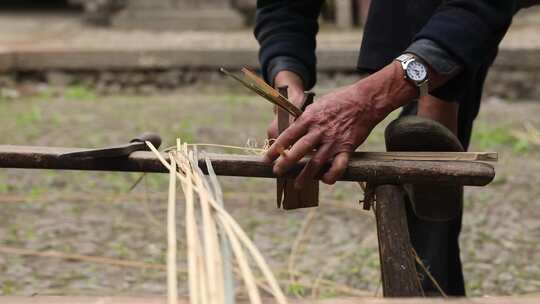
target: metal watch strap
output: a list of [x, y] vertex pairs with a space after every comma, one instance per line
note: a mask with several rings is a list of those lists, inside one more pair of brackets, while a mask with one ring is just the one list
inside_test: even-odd
[[418, 87], [419, 94], [419, 98], [423, 97], [429, 94], [429, 92], [428, 79], [420, 83], [413, 81], [408, 78], [406, 68], [407, 62], [411, 61], [412, 60], [417, 60], [415, 56], [411, 54], [407, 53], [403, 54], [402, 54], [396, 58], [396, 61], [400, 62], [402, 66], [404, 73], [404, 77], [410, 81], [413, 84]]
[[404, 63], [410, 60], [415, 58], [412, 54], [406, 53], [404, 54], [402, 54], [396, 58], [396, 60], [403, 64]]

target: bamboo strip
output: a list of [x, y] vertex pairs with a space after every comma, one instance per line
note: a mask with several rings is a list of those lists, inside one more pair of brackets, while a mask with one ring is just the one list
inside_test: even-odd
[[286, 298], [278, 284], [272, 272], [265, 261], [261, 253], [251, 241], [240, 227], [232, 218], [229, 214], [223, 211], [223, 209], [218, 209], [220, 213], [218, 214], [223, 217], [228, 221], [229, 221], [233, 230], [238, 236], [241, 241], [242, 241], [249, 251], [273, 290], [273, 294], [279, 304], [286, 304], [287, 302]]
[[260, 90], [273, 97], [272, 98], [272, 102], [284, 109], [288, 112], [292, 112], [292, 115], [296, 118], [302, 114], [302, 110], [297, 107], [291, 102], [283, 95], [279, 93], [280, 92], [269, 85], [262, 79], [250, 70], [246, 68], [242, 68], [242, 72], [243, 72], [246, 78], [254, 82]]
[[[234, 281], [231, 252], [231, 246], [229, 241], [224, 233], [220, 233], [221, 248], [221, 252], [223, 260], [223, 271], [225, 299], [225, 304], [234, 304], [235, 302]], [[209, 159], [205, 156], [205, 161], [207, 169], [208, 174], [214, 195], [219, 205], [224, 208], [223, 193], [216, 175]]]
[[[211, 304], [210, 301], [209, 286], [211, 283], [209, 280], [208, 270], [205, 263], [205, 255], [202, 241], [199, 236], [198, 229], [197, 212], [194, 212], [193, 216], [195, 225], [194, 228], [195, 234], [197, 241], [195, 246], [197, 266], [196, 271], [192, 270], [188, 274], [195, 276], [198, 282], [198, 287], [199, 299], [201, 304]], [[183, 143], [180, 147], [180, 141], [177, 139], [177, 145], [178, 147], [177, 154], [184, 156], [179, 159], [182, 165], [181, 170], [187, 174], [189, 186], [190, 197], [194, 206], [195, 211], [195, 193], [199, 193], [199, 190], [196, 186], [193, 181], [195, 175], [189, 159], [193, 157], [192, 153], [188, 153], [187, 143]], [[204, 236], [204, 230], [203, 232], [203, 238]]]
[[176, 206], [176, 171], [177, 165], [172, 153], [169, 153], [171, 161], [170, 171], [169, 188], [167, 215], [167, 239], [168, 243], [167, 262], [167, 288], [168, 294], [167, 299], [169, 304], [177, 304], [178, 295], [177, 272], [177, 254], [176, 231], [175, 204]]
[[[242, 84], [247, 88], [258, 94], [260, 96], [269, 101], [275, 105], [281, 107], [295, 117], [295, 118], [301, 116], [302, 111], [295, 106], [278, 92], [272, 88], [269, 90], [264, 87], [260, 85], [255, 81], [251, 79], [246, 79], [247, 77], [242, 78], [221, 68], [221, 72], [234, 79]], [[254, 81], [250, 82], [249, 80]]]
[[274, 89], [273, 87], [269, 85], [262, 79], [255, 74], [255, 73], [244, 67], [241, 70], [244, 75], [250, 80], [254, 82], [266, 91], [270, 92], [277, 97], [280, 95], [283, 97], [285, 97], [279, 93], [279, 91]]
[[[224, 301], [223, 280], [223, 276], [221, 268], [222, 262], [217, 237], [217, 232], [213, 216], [210, 211], [208, 192], [204, 191], [199, 191], [199, 200], [202, 213], [203, 235], [205, 256], [205, 264], [208, 278], [211, 278], [208, 283], [209, 302], [213, 304], [222, 304]], [[202, 190], [204, 187], [201, 178], [202, 174], [194, 174], [195, 187]], [[189, 157], [192, 164], [195, 158], [193, 154], [190, 153]], [[197, 167], [191, 169], [196, 171], [201, 170]]]
[[230, 227], [231, 223], [226, 219], [221, 216], [218, 216], [223, 227], [227, 234], [232, 247], [233, 251], [241, 271], [251, 304], [261, 304], [262, 302], [260, 294], [255, 283], [255, 279], [247, 261], [248, 261], [237, 237], [237, 236]]
[[[205, 189], [201, 180], [202, 173], [194, 161], [193, 153], [189, 152], [187, 159], [190, 162], [181, 168], [183, 172], [189, 172], [187, 177], [187, 182], [191, 185], [195, 184], [191, 190], [195, 190], [199, 195], [201, 197], [206, 197], [201, 199], [201, 204], [203, 205], [208, 203], [208, 189]], [[255, 281], [248, 264], [242, 251], [241, 252], [235, 251], [238, 257], [239, 263], [243, 261], [242, 267], [247, 267], [242, 270], [246, 284], [248, 288], [249, 294], [253, 297], [254, 303], [261, 303], [261, 301]], [[201, 300], [202, 303], [214, 302], [219, 303], [224, 303], [214, 299], [213, 296], [209, 291], [208, 285], [217, 278], [210, 277], [208, 269], [207, 268], [206, 277], [199, 276], [199, 281], [200, 285], [199, 288]], [[202, 259], [199, 254], [198, 273], [203, 274], [205, 271]], [[185, 144], [182, 153], [183, 151], [184, 156], [187, 151], [187, 147]], [[240, 246], [235, 250], [242, 250]], [[229, 235], [230, 238], [234, 238], [234, 235]], [[204, 285], [208, 288], [200, 288]]]
[[473, 161], [498, 162], [498, 152], [424, 152], [416, 151], [412, 152], [400, 151], [398, 152], [353, 152], [351, 159], [366, 160], [400, 160], [423, 161]]
[[[187, 176], [183, 186], [185, 199], [186, 199], [186, 212], [185, 217], [188, 254], [188, 269], [192, 270], [194, 269], [198, 269], [197, 252], [198, 240], [196, 228], [193, 196], [192, 183], [189, 181], [191, 172], [189, 171], [185, 173]], [[190, 299], [191, 303], [196, 304], [201, 303], [200, 294], [200, 283], [198, 277], [190, 273], [188, 279]], [[166, 163], [164, 159], [161, 161]]]
[[196, 271], [190, 269], [189, 275], [195, 275], [198, 280], [199, 288], [198, 290], [199, 294], [200, 304], [209, 304], [208, 285], [208, 279], [206, 271], [205, 266], [201, 245], [199, 242], [197, 245], [197, 266]]
[[[285, 304], [288, 302], [272, 272], [266, 263], [262, 255], [236, 222], [215, 200], [212, 199], [208, 201], [216, 211], [219, 218], [222, 223], [230, 224], [233, 232], [237, 235], [239, 239], [248, 250], [261, 270], [273, 291], [273, 294], [279, 304]], [[170, 166], [156, 149], [150, 142], [146, 142], [149, 147], [156, 155], [163, 165], [168, 169]], [[182, 180], [187, 179], [179, 173], [176, 175]]]

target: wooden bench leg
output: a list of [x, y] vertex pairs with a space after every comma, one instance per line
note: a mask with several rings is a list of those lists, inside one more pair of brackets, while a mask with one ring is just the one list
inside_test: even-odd
[[384, 297], [422, 297], [423, 293], [418, 278], [414, 260], [410, 241], [405, 208], [402, 191], [399, 186], [391, 185], [384, 185], [376, 187], [376, 206], [375, 211], [376, 217], [382, 280], [383, 284], [383, 293]]

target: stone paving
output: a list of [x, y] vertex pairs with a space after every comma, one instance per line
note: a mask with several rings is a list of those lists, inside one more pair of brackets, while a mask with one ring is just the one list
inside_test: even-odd
[[[7, 52], [65, 50], [174, 50], [245, 50], [256, 51], [258, 47], [251, 30], [218, 32], [202, 31], [166, 32], [158, 32], [135, 30], [123, 30], [95, 27], [82, 24], [79, 17], [73, 14], [59, 13], [17, 13], [1, 12], [0, 17], [0, 51]], [[501, 45], [502, 49], [540, 49], [540, 36], [538, 32], [540, 25], [540, 8], [534, 8], [523, 12], [515, 18], [514, 24]], [[362, 34], [360, 30], [352, 30], [346, 31], [324, 27], [318, 37], [319, 50], [357, 50], [360, 46]]]
[[[88, 71], [99, 73], [117, 72], [184, 71], [215, 74], [220, 66], [233, 70], [246, 66], [256, 69], [259, 65], [257, 54], [258, 46], [250, 29], [217, 32], [205, 31], [159, 32], [135, 30], [122, 30], [91, 26], [83, 24], [79, 15], [72, 13], [45, 12], [24, 13], [0, 12], [0, 73], [25, 71], [36, 72], [62, 71], [69, 73]], [[526, 99], [540, 97], [540, 88], [536, 85], [540, 79], [540, 11], [538, 7], [523, 11], [515, 17], [513, 25], [501, 44], [501, 49], [486, 83], [487, 95]], [[318, 38], [318, 70], [322, 76], [354, 74], [362, 37], [362, 30], [339, 30], [329, 25], [323, 25]]]

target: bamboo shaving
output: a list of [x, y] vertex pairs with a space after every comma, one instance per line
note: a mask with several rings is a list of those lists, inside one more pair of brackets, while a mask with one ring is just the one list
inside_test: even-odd
[[[221, 244], [221, 252], [223, 260], [224, 291], [225, 300], [225, 304], [235, 304], [234, 284], [233, 267], [231, 261], [231, 245], [226, 236], [222, 233], [220, 238]], [[223, 193], [220, 186], [210, 161], [208, 157], [205, 157], [205, 161], [209, 174], [209, 179], [212, 187], [212, 192], [218, 201], [219, 205], [222, 207], [224, 206], [223, 199]]]
[[173, 157], [171, 160], [168, 204], [167, 213], [167, 239], [168, 243], [167, 262], [167, 278], [168, 304], [177, 304], [178, 293], [177, 274], [177, 266], [176, 255], [177, 251], [176, 234], [176, 221], [175, 217], [176, 193], [176, 180], [175, 176], [176, 168], [176, 163]]
[[[186, 181], [183, 182], [182, 187], [185, 189], [186, 211], [185, 217], [186, 227], [188, 258], [188, 269], [192, 270], [194, 269], [198, 269], [197, 264], [197, 258], [198, 240], [195, 219], [192, 184], [193, 183], [187, 182], [190, 178], [190, 170], [186, 174]], [[190, 300], [194, 303], [200, 303], [199, 296], [199, 280], [196, 274], [192, 274], [193, 270], [188, 277], [189, 291]]]
[[[286, 304], [287, 300], [268, 265], [259, 251], [238, 224], [219, 202], [222, 200], [221, 192], [212, 190], [198, 166], [198, 157], [195, 149], [189, 150], [187, 143], [182, 145], [177, 141], [176, 150], [168, 152], [171, 163], [166, 161], [156, 148], [149, 142], [145, 142], [160, 161], [171, 173], [171, 179], [180, 179], [186, 203], [186, 230], [188, 245], [189, 291], [191, 304], [219, 304], [224, 303], [225, 285], [220, 244], [218, 240], [218, 227], [223, 228], [221, 232], [225, 235], [230, 243], [249, 295], [250, 302], [257, 304], [262, 303], [256, 280], [250, 266], [249, 261], [250, 257], [261, 271], [270, 288], [272, 294], [279, 304]], [[202, 231], [203, 235], [202, 244], [198, 235], [197, 215], [195, 204], [195, 196], [198, 196], [202, 218]], [[213, 172], [210, 161], [207, 159], [208, 172]], [[169, 200], [174, 196], [169, 195]], [[169, 294], [174, 293], [169, 290]]]
[[424, 271], [428, 277], [434, 285], [440, 294], [443, 298], [448, 298], [448, 296], [444, 291], [438, 282], [428, 269], [424, 264], [418, 255], [415, 249], [411, 247], [412, 251], [412, 255], [414, 256], [416, 262]]
[[242, 276], [248, 292], [250, 303], [255, 304], [261, 304], [262, 302], [260, 295], [255, 283], [255, 279], [251, 270], [248, 264], [247, 259], [243, 250], [237, 237], [232, 230], [229, 224], [226, 220], [221, 219], [221, 223], [223, 224], [223, 227], [229, 237], [232, 247], [234, 253], [241, 271]]
[[[224, 303], [224, 283], [218, 278], [223, 278], [223, 273], [221, 268], [222, 264], [217, 236], [217, 232], [215, 224], [215, 219], [211, 212], [208, 200], [209, 193], [204, 191], [200, 193], [199, 197], [202, 214], [204, 249], [205, 253], [204, 260], [208, 278], [208, 287], [209, 303]], [[198, 175], [194, 175], [195, 186], [199, 188], [203, 188], [203, 181]], [[192, 153], [188, 154], [191, 160], [194, 157]]]

